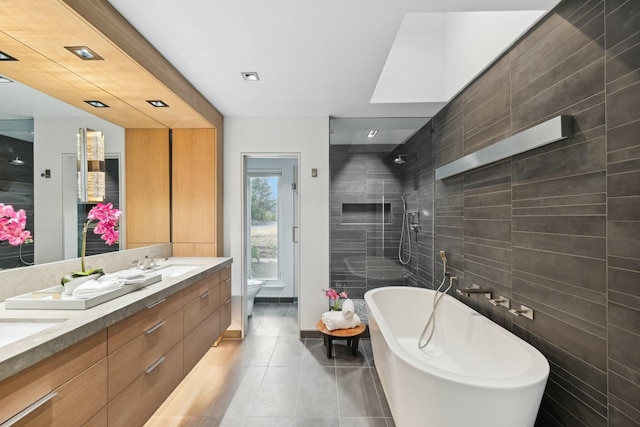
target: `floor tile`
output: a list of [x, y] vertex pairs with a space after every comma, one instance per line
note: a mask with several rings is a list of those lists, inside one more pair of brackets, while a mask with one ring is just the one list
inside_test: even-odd
[[340, 417], [340, 427], [387, 427], [387, 424], [385, 418], [359, 417]]
[[204, 365], [213, 366], [267, 366], [270, 360], [277, 341], [277, 337], [270, 337], [248, 336], [243, 340], [225, 340], [220, 343], [218, 347], [208, 352], [205, 356]]
[[334, 344], [334, 356], [328, 360], [322, 339], [299, 339], [297, 304], [258, 304], [254, 305], [254, 314], [250, 317], [245, 340], [225, 340], [217, 347], [210, 350], [147, 423], [145, 427], [194, 427], [198, 426], [231, 427], [395, 427], [378, 375], [374, 366], [370, 340], [360, 340], [358, 356], [352, 357], [344, 342], [339, 341]]
[[293, 416], [295, 412], [297, 396], [297, 391], [300, 374], [300, 367], [268, 367], [262, 381], [251, 411], [251, 416]]
[[376, 391], [374, 382], [369, 368], [343, 367], [336, 367], [338, 387], [338, 396], [340, 404], [339, 413], [340, 417], [383, 417], [382, 407]]
[[303, 353], [303, 358], [302, 362], [303, 366], [335, 366], [335, 359], [326, 357], [326, 348], [322, 339], [313, 339], [307, 338], [305, 341], [305, 349]]
[[277, 341], [271, 358], [269, 362], [269, 366], [301, 366], [304, 348], [304, 343], [301, 339], [294, 337], [280, 336]]
[[358, 350], [355, 357], [352, 354], [352, 350], [346, 345], [346, 341], [333, 342], [333, 356], [334, 357], [336, 366], [345, 366], [364, 367], [368, 367], [368, 363], [359, 342]]
[[213, 366], [206, 369], [196, 367], [183, 381], [180, 388], [176, 389], [157, 411], [156, 415], [171, 417], [200, 417], [204, 416], [221, 389], [225, 386], [225, 382], [229, 374], [230, 368]]
[[340, 427], [340, 421], [338, 417], [295, 417], [295, 427]]
[[371, 372], [374, 382], [378, 396], [380, 400], [383, 411], [385, 417], [392, 417], [391, 411], [387, 401], [379, 375], [375, 368], [371, 368], [370, 372]]
[[209, 408], [205, 415], [211, 417], [228, 417], [249, 416], [253, 405], [266, 371], [266, 367], [239, 367], [229, 369], [229, 372], [225, 379], [224, 387], [221, 388], [216, 396], [211, 398]]
[[337, 414], [338, 400], [336, 374], [336, 369], [333, 367], [309, 366], [302, 369], [297, 394], [296, 416], [322, 416], [327, 417]]

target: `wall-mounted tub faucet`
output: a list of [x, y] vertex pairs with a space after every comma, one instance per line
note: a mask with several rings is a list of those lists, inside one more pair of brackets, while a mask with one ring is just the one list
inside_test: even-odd
[[472, 294], [484, 294], [486, 298], [490, 298], [492, 297], [492, 293], [488, 291], [482, 289], [476, 284], [472, 284], [472, 286], [468, 288], [457, 289], [456, 291], [459, 295], [469, 297], [471, 293]]

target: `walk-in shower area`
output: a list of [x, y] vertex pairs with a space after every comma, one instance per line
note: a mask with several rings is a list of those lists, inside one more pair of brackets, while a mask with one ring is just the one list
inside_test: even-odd
[[330, 238], [331, 272], [331, 287], [341, 291], [345, 290], [358, 306], [366, 291], [383, 286], [410, 286], [432, 287], [434, 266], [433, 227], [434, 194], [433, 189], [433, 149], [428, 125], [410, 133], [405, 129], [404, 138], [397, 139], [404, 125], [399, 118], [397, 128], [370, 138], [365, 126], [356, 131], [357, 119], [331, 119], [331, 126], [355, 126], [349, 140], [332, 140], [330, 148], [331, 234]]

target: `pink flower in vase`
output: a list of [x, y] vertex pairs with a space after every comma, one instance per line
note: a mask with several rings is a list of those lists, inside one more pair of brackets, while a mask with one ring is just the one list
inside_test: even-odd
[[329, 299], [329, 306], [330, 310], [335, 311], [341, 311], [341, 306], [339, 302], [340, 297], [341, 298], [345, 299], [349, 297], [346, 291], [338, 293], [335, 289], [330, 288], [325, 290], [325, 294]]

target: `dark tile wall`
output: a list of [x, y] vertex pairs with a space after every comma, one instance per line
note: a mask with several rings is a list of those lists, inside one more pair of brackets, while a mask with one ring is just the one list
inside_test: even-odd
[[[12, 205], [16, 210], [24, 209], [27, 215], [27, 230], [34, 231], [34, 202], [33, 171], [33, 143], [5, 136], [0, 135], [0, 203]], [[0, 269], [18, 267], [26, 265], [20, 259], [20, 247], [14, 247], [5, 241], [0, 243]], [[22, 259], [28, 263], [33, 263], [33, 244], [24, 244], [22, 248]], [[9, 161], [17, 156], [26, 163], [20, 166], [10, 164]]]
[[[525, 304], [535, 310], [535, 321], [512, 316], [502, 308], [493, 307], [478, 295], [461, 300], [537, 347], [550, 360], [551, 372], [536, 425], [545, 426], [640, 426], [640, 201], [640, 2], [633, 0], [564, 0], [558, 7], [433, 118], [433, 148], [436, 167], [560, 114], [573, 116], [574, 136], [489, 166], [435, 182], [435, 219], [434, 254], [444, 249], [461, 286], [478, 285], [511, 299], [513, 305]], [[435, 256], [435, 283], [442, 277], [440, 258]]]
[[[330, 259], [331, 277], [331, 286], [340, 290], [348, 290], [350, 298], [362, 298], [367, 290], [380, 286], [395, 285], [403, 285], [403, 269], [397, 261], [402, 219], [402, 180], [403, 166], [395, 164], [393, 154], [388, 151], [382, 152], [362, 152], [358, 147], [339, 145], [331, 145], [330, 152], [331, 178], [330, 182], [331, 198], [330, 204], [331, 214]], [[353, 223], [353, 215], [346, 213], [350, 217], [343, 222], [343, 204], [362, 204], [363, 208], [380, 206], [377, 211], [362, 216], [367, 220], [363, 223]], [[382, 197], [384, 193], [384, 203], [390, 205], [390, 212], [385, 214], [384, 231], [382, 224]]]
[[433, 280], [433, 241], [434, 191], [433, 187], [434, 175], [434, 162], [431, 133], [431, 124], [428, 123], [405, 143], [394, 152], [394, 154], [407, 154], [406, 162], [402, 167], [402, 191], [407, 201], [407, 208], [409, 212], [419, 211], [420, 227], [417, 232], [410, 230], [405, 240], [411, 239], [410, 257], [408, 244], [403, 244], [403, 260], [410, 260], [405, 267], [405, 285], [431, 288]]

